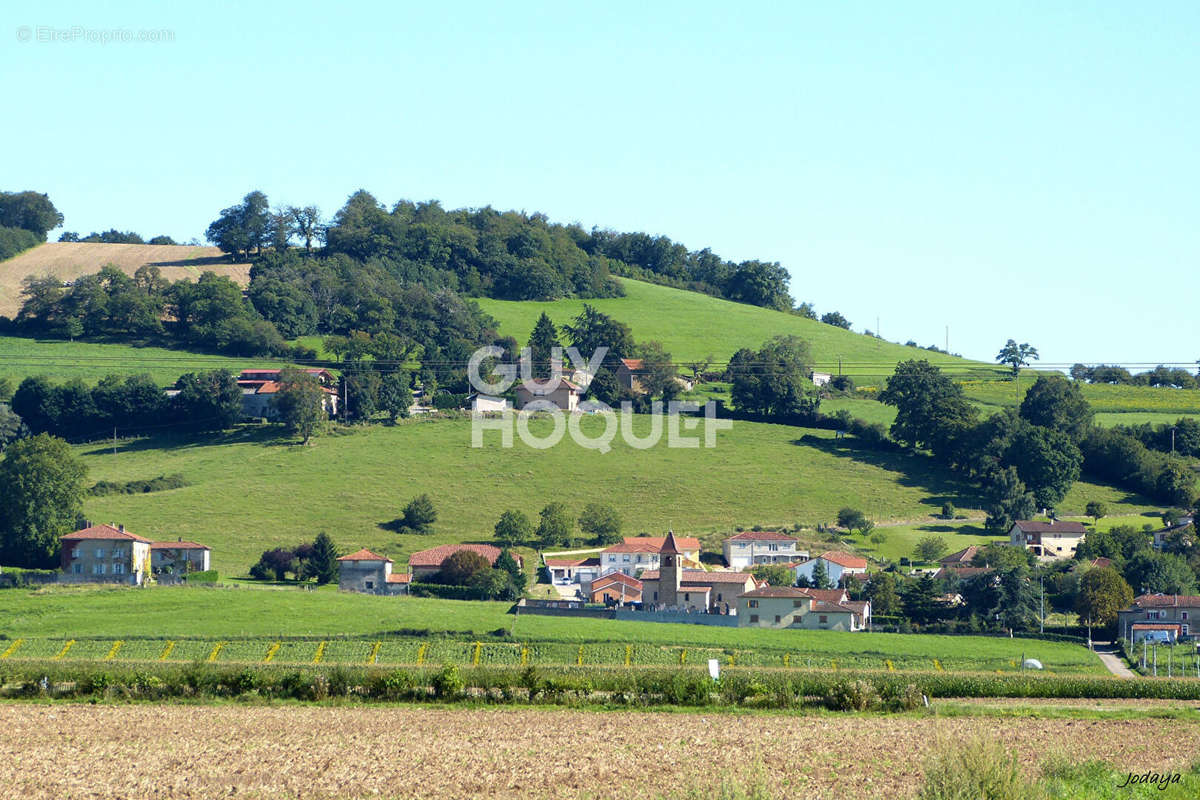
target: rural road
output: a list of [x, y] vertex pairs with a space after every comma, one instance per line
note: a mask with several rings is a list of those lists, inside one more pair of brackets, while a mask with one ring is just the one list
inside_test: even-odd
[[1134, 674], [1125, 664], [1123, 660], [1116, 652], [1115, 646], [1111, 643], [1104, 643], [1096, 642], [1094, 645], [1094, 650], [1106, 668], [1115, 676], [1125, 678], [1135, 678]]

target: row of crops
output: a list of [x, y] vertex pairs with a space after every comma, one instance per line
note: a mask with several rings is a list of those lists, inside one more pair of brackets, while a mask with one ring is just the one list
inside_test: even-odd
[[48, 639], [32, 638], [0, 642], [0, 661], [34, 660], [246, 664], [321, 664], [367, 666], [462, 664], [472, 666], [568, 665], [583, 666], [647, 666], [702, 665], [712, 658], [727, 666], [792, 667], [798, 668], [963, 671], [1018, 671], [1019, 665], [1016, 660], [958, 658], [934, 659], [913, 656], [888, 658], [866, 655], [831, 656], [783, 650], [749, 650], [611, 643], [498, 643], [438, 639], [332, 640], [178, 640]]

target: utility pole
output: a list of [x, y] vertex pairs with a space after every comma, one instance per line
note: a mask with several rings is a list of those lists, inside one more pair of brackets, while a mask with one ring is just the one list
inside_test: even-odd
[[948, 354], [949, 352], [949, 327], [947, 324], [945, 327], [945, 349]]
[[1040, 594], [1040, 633], [1044, 634], [1045, 609], [1044, 604], [1044, 573], [1039, 576], [1040, 578], [1041, 589]]
[[113, 440], [113, 453], [115, 457], [117, 450], [117, 429], [114, 425]]
[[1176, 427], [1172, 426], [1170, 430], [1171, 430], [1171, 455], [1174, 456], [1175, 454], [1175, 439]]

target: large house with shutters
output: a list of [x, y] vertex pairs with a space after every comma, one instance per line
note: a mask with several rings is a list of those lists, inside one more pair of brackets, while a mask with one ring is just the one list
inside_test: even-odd
[[819, 590], [791, 587], [763, 586], [741, 594], [737, 599], [738, 627], [794, 628], [816, 630], [860, 631], [869, 625], [871, 604], [867, 601], [850, 601], [841, 590]]
[[744, 531], [724, 540], [723, 547], [725, 561], [730, 568], [740, 570], [762, 564], [787, 564], [808, 558], [808, 551], [797, 551], [798, 539], [778, 532], [770, 531]]
[[152, 540], [126, 531], [124, 525], [99, 524], [91, 525], [61, 537], [61, 582], [96, 582], [141, 585], [151, 574], [151, 550]]

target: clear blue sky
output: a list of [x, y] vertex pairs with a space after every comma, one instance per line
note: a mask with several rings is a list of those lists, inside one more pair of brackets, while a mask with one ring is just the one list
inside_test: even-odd
[[[989, 361], [1009, 336], [1039, 346], [1044, 361], [1193, 361], [1200, 357], [1197, 265], [1200, 254], [1200, 3], [853, 3], [607, 2], [581, 9], [565, 3], [196, 3], [191, 11], [157, 3], [7, 3], [0, 52], [8, 113], [0, 131], [4, 189], [48, 191], [72, 230], [131, 229], [147, 236], [199, 237], [220, 209], [261, 188], [274, 204], [317, 204], [330, 215], [360, 186], [386, 202], [437, 198], [448, 207], [488, 205], [545, 212], [552, 220], [655, 233], [732, 258], [778, 260], [791, 271], [793, 296], [850, 317], [856, 330], [880, 327], [885, 338], [941, 344], [949, 324], [951, 349]], [[38, 42], [38, 27], [172, 31], [173, 42]]]

